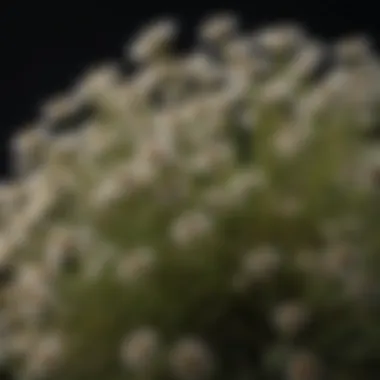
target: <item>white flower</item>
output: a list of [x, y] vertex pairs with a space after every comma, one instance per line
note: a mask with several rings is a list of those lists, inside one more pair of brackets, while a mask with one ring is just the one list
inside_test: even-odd
[[187, 79], [191, 81], [202, 88], [212, 88], [213, 85], [221, 84], [223, 77], [223, 70], [221, 66], [214, 64], [206, 54], [198, 52], [195, 52], [182, 61], [183, 74], [186, 75]]
[[119, 179], [113, 176], [105, 179], [98, 184], [95, 188], [90, 196], [90, 202], [95, 209], [104, 209], [119, 199], [123, 193], [123, 188], [121, 183]]
[[238, 22], [237, 18], [234, 14], [230, 13], [222, 13], [214, 15], [208, 18], [200, 25], [199, 29], [198, 34], [201, 40], [208, 42], [224, 42], [234, 36], [237, 31]]
[[16, 171], [19, 175], [26, 175], [31, 171], [35, 169], [42, 164], [47, 152], [48, 137], [44, 129], [33, 127], [24, 130], [16, 135], [12, 142], [13, 163], [14, 163]]
[[351, 269], [353, 269], [358, 262], [358, 257], [356, 249], [350, 245], [341, 241], [337, 241], [329, 244], [324, 251], [322, 257], [323, 268], [324, 272], [328, 275], [336, 276], [340, 278], [344, 277], [350, 273]]
[[120, 137], [116, 133], [112, 133], [112, 131], [102, 129], [101, 126], [95, 123], [93, 123], [86, 127], [83, 131], [83, 140], [87, 142], [81, 148], [79, 153], [82, 157], [84, 162], [89, 165], [93, 164], [96, 160], [99, 157], [106, 152], [110, 151]]
[[97, 98], [100, 96], [105, 96], [106, 93], [113, 90], [116, 86], [119, 81], [119, 72], [116, 64], [110, 63], [94, 67], [87, 71], [83, 77], [79, 81], [74, 90], [74, 93], [77, 99], [82, 99], [84, 100]]
[[125, 282], [129, 283], [137, 281], [141, 279], [144, 280], [145, 277], [151, 272], [155, 265], [156, 261], [156, 253], [153, 248], [149, 247], [139, 247], [125, 253], [125, 257], [121, 258], [117, 265], [117, 274], [120, 279]]
[[139, 147], [137, 153], [138, 161], [135, 162], [146, 162], [152, 165], [159, 167], [163, 167], [172, 163], [174, 163], [177, 156], [175, 147], [174, 140], [173, 132], [171, 131], [169, 126], [163, 127], [161, 129], [157, 128], [155, 132], [153, 137], [143, 142]]
[[371, 42], [367, 36], [361, 35], [354, 36], [348, 37], [338, 42], [335, 46], [335, 54], [339, 62], [344, 65], [347, 64], [363, 63], [367, 61], [371, 56]]
[[137, 373], [145, 373], [152, 369], [158, 356], [160, 347], [160, 338], [158, 333], [153, 329], [149, 327], [143, 327], [127, 335], [124, 339], [121, 346], [121, 359], [126, 368]]
[[184, 339], [177, 342], [169, 353], [169, 363], [172, 373], [179, 380], [202, 380], [210, 378], [214, 370], [214, 358], [210, 348], [202, 341], [197, 339], [187, 338], [189, 339]]
[[220, 169], [222, 170], [232, 166], [234, 158], [234, 153], [232, 147], [228, 144], [218, 144], [214, 143], [214, 144], [206, 149], [197, 152], [189, 159], [188, 164], [188, 168], [191, 174], [199, 175], [197, 174], [203, 175], [207, 174], [209, 175], [216, 171]]
[[305, 33], [298, 25], [292, 24], [283, 23], [266, 28], [258, 32], [255, 38], [259, 45], [263, 47], [265, 50], [271, 54], [280, 54], [294, 51], [304, 46], [305, 42]]
[[281, 158], [285, 159], [294, 157], [300, 152], [307, 142], [310, 135], [305, 127], [303, 130], [297, 126], [290, 126], [286, 125], [279, 128], [275, 133], [273, 137], [273, 144], [275, 149], [275, 153]]
[[290, 66], [287, 73], [283, 74], [286, 76], [294, 80], [299, 82], [307, 78], [318, 66], [323, 59], [324, 51], [324, 46], [317, 42], [312, 42], [304, 48], [294, 59], [294, 62]]
[[263, 189], [267, 184], [267, 179], [265, 173], [259, 168], [252, 168], [252, 166], [249, 170], [243, 171], [232, 176], [226, 185], [226, 190], [230, 193], [231, 197], [237, 200], [240, 199], [246, 199], [250, 192]]
[[276, 274], [281, 264], [281, 258], [279, 254], [273, 247], [269, 246], [261, 246], [247, 253], [243, 258], [241, 265], [241, 273], [243, 277], [247, 279], [248, 282], [264, 281], [269, 280]]
[[273, 315], [273, 324], [280, 334], [291, 336], [291, 337], [298, 333], [304, 326], [308, 319], [308, 313], [304, 306], [298, 302], [294, 302], [290, 301], [282, 304], [275, 308]]
[[72, 229], [61, 226], [57, 226], [51, 230], [46, 246], [46, 264], [48, 271], [54, 274], [60, 273], [62, 271], [76, 270], [81, 261], [81, 260], [85, 246], [89, 243], [90, 231], [85, 229], [81, 230], [77, 227]]
[[287, 363], [285, 370], [285, 380], [318, 380], [322, 378], [321, 367], [318, 359], [312, 352], [306, 351], [298, 351], [293, 353]]
[[57, 333], [51, 333], [40, 338], [29, 352], [26, 364], [26, 370], [27, 376], [31, 376], [33, 378], [39, 378], [47, 375], [51, 375], [58, 367], [62, 363], [64, 351], [63, 342], [62, 337]]
[[153, 184], [157, 178], [158, 172], [155, 163], [147, 161], [146, 159], [137, 157], [133, 160], [122, 164], [107, 178], [100, 183], [92, 192], [90, 199], [91, 199], [91, 204], [96, 210], [105, 209], [121, 199], [129, 199], [140, 190], [148, 188]]
[[84, 140], [84, 134], [80, 131], [65, 135], [51, 142], [48, 152], [47, 162], [52, 163], [65, 163], [71, 160], [78, 160], [80, 152], [81, 146], [83, 146]]
[[15, 212], [19, 212], [24, 205], [23, 187], [17, 183], [5, 182], [0, 183], [0, 203], [1, 213], [4, 218], [4, 222], [8, 221], [9, 219], [13, 217]]
[[187, 211], [182, 214], [170, 227], [170, 235], [174, 242], [180, 246], [186, 246], [208, 235], [212, 231], [213, 225], [212, 221], [208, 215], [202, 212], [198, 211]]
[[177, 25], [173, 20], [165, 19], [153, 23], [141, 32], [140, 33], [135, 40], [128, 48], [128, 56], [135, 62], [140, 63], [144, 63], [156, 58], [159, 55], [164, 52], [173, 41], [178, 29]]
[[52, 97], [42, 104], [40, 110], [43, 125], [49, 126], [53, 123], [60, 119], [69, 115], [76, 109], [77, 103], [75, 97], [69, 93], [67, 94], [63, 94]]
[[25, 264], [20, 268], [20, 272], [17, 279], [7, 291], [7, 304], [10, 310], [12, 310], [16, 319], [20, 319], [23, 323], [32, 324], [39, 323], [45, 314], [53, 305], [55, 301], [54, 296], [54, 292], [43, 269], [33, 264]]
[[233, 174], [226, 182], [221, 184], [212, 186], [206, 190], [202, 196], [202, 199], [206, 207], [213, 209], [215, 211], [226, 211], [230, 209], [241, 205], [258, 191], [265, 189], [268, 184], [267, 179], [263, 171], [258, 168], [249, 168], [251, 169]]
[[224, 54], [226, 58], [230, 63], [239, 65], [239, 68], [242, 64], [243, 66], [253, 64], [254, 61], [253, 56], [253, 52], [251, 40], [247, 38], [242, 37], [230, 42], [225, 46], [225, 50]]
[[275, 106], [285, 104], [291, 104], [295, 103], [295, 82], [289, 78], [285, 77], [276, 78], [269, 82], [265, 84], [262, 90], [259, 94], [260, 100], [263, 105]]

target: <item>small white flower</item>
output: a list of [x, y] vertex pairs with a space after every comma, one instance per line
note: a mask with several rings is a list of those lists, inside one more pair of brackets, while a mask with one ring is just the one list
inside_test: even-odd
[[13, 332], [9, 334], [7, 341], [7, 350], [11, 358], [24, 359], [28, 356], [28, 353], [34, 349], [35, 341], [35, 334], [22, 331], [17, 333]]
[[146, 159], [137, 157], [133, 160], [123, 164], [114, 171], [111, 176], [98, 185], [98, 187], [94, 189], [91, 195], [91, 202], [95, 209], [105, 209], [116, 202], [122, 199], [128, 199], [140, 190], [148, 188], [153, 184], [157, 178], [158, 172], [155, 164], [146, 160]]
[[151, 272], [155, 265], [156, 261], [156, 253], [153, 248], [149, 247], [140, 247], [127, 252], [123, 258], [118, 262], [117, 267], [117, 274], [120, 279], [128, 283], [134, 282], [144, 278]]
[[230, 209], [244, 204], [244, 202], [258, 190], [264, 189], [268, 183], [265, 175], [262, 170], [255, 168], [250, 168], [249, 170], [238, 173], [232, 175], [227, 182], [219, 185], [215, 185], [207, 189], [202, 196], [203, 201], [206, 206], [216, 211], [226, 211]]
[[115, 201], [119, 199], [123, 192], [123, 188], [118, 178], [111, 177], [104, 180], [96, 187], [91, 195], [91, 202], [96, 209], [102, 209], [107, 207]]
[[265, 173], [259, 168], [251, 167], [249, 170], [238, 173], [231, 177], [231, 179], [227, 182], [226, 187], [227, 191], [230, 193], [231, 197], [237, 200], [240, 199], [246, 199], [246, 198], [250, 192], [263, 189], [267, 184], [267, 179]]
[[105, 96], [106, 92], [114, 89], [119, 80], [119, 72], [117, 66], [112, 63], [108, 63], [110, 64], [105, 64], [89, 69], [86, 73], [80, 80], [77, 85], [74, 92], [75, 96], [79, 99], [83, 99], [84, 100], [97, 98], [100, 96]]
[[222, 78], [222, 68], [212, 62], [206, 54], [195, 52], [184, 60], [182, 63], [183, 71], [187, 78], [196, 83], [202, 87], [206, 87], [209, 85], [217, 84], [221, 82]]
[[75, 132], [61, 137], [51, 142], [51, 144], [48, 150], [48, 154], [47, 161], [53, 163], [65, 163], [71, 160], [77, 160], [80, 153], [81, 146], [83, 146], [83, 137], [82, 131], [78, 132]]
[[66, 228], [62, 226], [51, 229], [46, 246], [46, 264], [48, 271], [54, 274], [60, 273], [62, 271], [73, 269], [75, 270], [80, 263], [84, 248], [90, 240], [90, 231], [85, 229], [81, 230], [75, 229]]
[[[130, 167], [126, 169], [125, 175], [121, 175], [121, 180], [123, 184], [128, 186], [128, 183], [136, 189], [136, 190], [148, 187], [154, 183], [158, 176], [159, 172], [158, 173], [157, 163], [152, 160], [148, 160], [143, 158], [137, 158], [132, 161]], [[156, 158], [157, 157], [162, 158], [165, 153], [161, 151], [156, 151], [151, 153], [157, 154]]]
[[281, 54], [293, 51], [302, 47], [305, 43], [305, 33], [298, 25], [292, 24], [283, 23], [275, 26], [268, 27], [258, 32], [255, 39], [265, 50], [271, 54]]
[[168, 65], [153, 65], [155, 66], [150, 66], [139, 72], [132, 78], [132, 83], [133, 95], [132, 104], [139, 103], [149, 103], [150, 96], [159, 90], [163, 90], [169, 79], [171, 75]]
[[252, 45], [251, 41], [247, 38], [242, 37], [238, 39], [230, 42], [225, 46], [225, 56], [231, 64], [236, 64], [240, 67], [242, 65], [244, 66], [253, 63], [253, 52]]
[[69, 115], [76, 109], [77, 103], [75, 98], [72, 94], [69, 93], [65, 94], [57, 95], [44, 102], [41, 106], [40, 111], [43, 124], [49, 126], [53, 123], [60, 119]]
[[304, 146], [307, 141], [306, 137], [309, 137], [306, 131], [299, 130], [295, 127], [284, 126], [275, 133], [273, 137], [273, 143], [276, 153], [282, 158], [292, 158], [299, 153]]
[[41, 164], [46, 156], [48, 140], [48, 136], [44, 130], [40, 128], [32, 127], [24, 130], [16, 135], [12, 142], [13, 162], [15, 166], [16, 172], [23, 175], [27, 175], [31, 171], [37, 168]]
[[354, 268], [357, 263], [358, 256], [355, 248], [343, 242], [338, 241], [329, 244], [323, 253], [322, 260], [324, 273], [329, 275], [336, 276], [341, 278], [348, 274], [352, 268]]
[[81, 154], [85, 161], [87, 159], [87, 163], [91, 165], [98, 157], [107, 152], [111, 150], [115, 143], [117, 138], [120, 138], [117, 134], [107, 130], [102, 129], [100, 125], [93, 123], [86, 127], [83, 131], [83, 140], [87, 142], [81, 148], [79, 154]]
[[53, 291], [48, 281], [46, 274], [41, 268], [36, 265], [30, 264], [26, 264], [20, 268], [20, 272], [16, 281], [7, 291], [7, 303], [9, 310], [13, 311], [16, 318], [28, 324], [38, 323], [45, 314], [55, 302]]
[[33, 378], [39, 378], [46, 375], [51, 375], [59, 366], [63, 359], [64, 349], [62, 337], [59, 334], [55, 333], [41, 337], [29, 352], [26, 364], [26, 369], [27, 375]]
[[279, 78], [276, 78], [270, 82], [266, 83], [259, 95], [261, 101], [263, 105], [269, 106], [273, 106], [285, 104], [291, 104], [295, 103], [295, 82], [289, 78], [283, 77]]
[[0, 202], [1, 212], [6, 220], [14, 215], [14, 212], [18, 212], [22, 208], [24, 204], [23, 190], [21, 186], [17, 183], [4, 182], [0, 184]]
[[171, 351], [169, 353], [169, 365], [174, 376], [179, 380], [204, 380], [210, 378], [213, 373], [215, 364], [213, 355], [210, 349], [203, 341], [197, 339], [187, 338], [189, 339], [184, 339], [175, 344]]
[[335, 54], [339, 62], [343, 64], [349, 64], [362, 63], [368, 60], [371, 56], [371, 42], [367, 36], [361, 35], [357, 35], [346, 38], [338, 42], [335, 46]]
[[199, 29], [198, 34], [201, 40], [208, 42], [224, 42], [232, 37], [236, 34], [238, 25], [238, 19], [234, 14], [230, 13], [221, 13], [212, 16], [208, 18], [200, 25]]
[[299, 351], [293, 353], [289, 359], [286, 366], [285, 371], [285, 380], [318, 380], [322, 378], [321, 367], [320, 363], [318, 359], [312, 352], [306, 351]]
[[297, 302], [293, 302], [289, 301], [279, 305], [274, 311], [273, 316], [273, 322], [274, 326], [278, 331], [280, 333], [292, 337], [298, 333], [304, 326], [308, 320], [308, 313], [304, 306]]
[[281, 264], [281, 258], [278, 252], [273, 247], [269, 246], [263, 246], [255, 249], [247, 253], [243, 258], [241, 268], [241, 272], [243, 276], [250, 282], [263, 281], [270, 280], [277, 272]]
[[188, 168], [192, 174], [199, 175], [211, 174], [216, 170], [230, 167], [233, 162], [234, 157], [234, 153], [232, 147], [226, 144], [217, 144], [215, 143], [206, 150], [202, 150], [198, 152], [192, 157], [189, 160], [188, 164]]
[[161, 128], [161, 130], [156, 130], [154, 136], [140, 145], [137, 154], [141, 163], [145, 162], [161, 167], [168, 165], [175, 162], [176, 156], [176, 150], [174, 144], [174, 140], [172, 132], [169, 128]]
[[208, 215], [202, 212], [196, 211], [187, 211], [182, 214], [171, 226], [170, 231], [170, 235], [174, 242], [180, 246], [186, 246], [208, 235], [212, 231], [213, 225], [212, 221]]
[[173, 20], [167, 19], [163, 19], [148, 26], [137, 36], [135, 40], [128, 48], [128, 56], [134, 61], [138, 63], [144, 63], [156, 58], [167, 49], [168, 45], [172, 43], [177, 33], [178, 26]]
[[153, 329], [149, 327], [141, 328], [127, 335], [124, 339], [121, 346], [121, 359], [126, 368], [136, 373], [145, 373], [150, 371], [153, 367], [159, 355], [160, 343], [160, 338], [158, 333]]

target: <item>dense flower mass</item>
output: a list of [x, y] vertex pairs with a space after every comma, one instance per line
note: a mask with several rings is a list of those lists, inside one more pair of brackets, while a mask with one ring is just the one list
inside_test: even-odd
[[305, 380], [377, 378], [380, 355], [380, 237], [380, 118], [380, 62], [368, 39], [357, 35], [330, 45], [317, 40], [297, 25], [284, 23], [249, 32], [239, 29], [238, 19], [228, 12], [205, 19], [199, 27], [195, 48], [184, 55], [174, 53], [178, 24], [169, 18], [147, 26], [125, 49], [125, 59], [137, 69], [127, 76], [113, 61], [93, 67], [65, 94], [52, 98], [41, 107], [40, 116], [13, 140], [15, 179], [0, 186], [0, 367], [25, 380], [146, 379], [156, 380], [273, 379]]

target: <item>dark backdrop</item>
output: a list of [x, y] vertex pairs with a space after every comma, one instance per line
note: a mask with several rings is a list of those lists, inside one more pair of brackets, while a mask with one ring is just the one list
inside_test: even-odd
[[287, 19], [300, 21], [312, 32], [324, 38], [335, 38], [348, 33], [363, 31], [378, 39], [376, 3], [337, 1], [288, 1], [284, 2], [280, 0], [219, 2], [214, 5], [203, 2], [179, 1], [177, 7], [161, 2], [157, 4], [142, 0], [136, 2], [126, 1], [99, 1], [87, 6], [85, 1], [78, 0], [70, 5], [70, 1], [57, 1], [45, 2], [9, 1], [3, 0], [0, 10], [0, 48], [1, 58], [0, 83], [1, 109], [0, 126], [0, 177], [8, 176], [9, 153], [7, 147], [8, 139], [20, 124], [32, 119], [38, 103], [53, 92], [58, 92], [69, 86], [71, 82], [89, 63], [120, 56], [123, 45], [136, 29], [153, 17], [169, 14], [178, 17], [183, 27], [181, 42], [184, 47], [191, 43], [192, 29], [201, 17], [213, 10], [230, 9], [240, 11], [245, 27], [254, 27], [280, 19]]

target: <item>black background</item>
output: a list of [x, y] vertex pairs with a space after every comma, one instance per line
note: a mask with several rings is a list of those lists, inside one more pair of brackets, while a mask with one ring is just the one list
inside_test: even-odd
[[358, 32], [366, 33], [378, 41], [376, 2], [362, 2], [326, 1], [288, 2], [267, 0], [262, 2], [239, 1], [214, 3], [179, 1], [176, 5], [143, 1], [102, 1], [89, 3], [79, 0], [75, 2], [61, 1], [44, 2], [10, 1], [4, 0], [0, 6], [0, 51], [1, 55], [0, 86], [0, 130], [0, 177], [9, 175], [8, 165], [9, 157], [7, 142], [12, 133], [22, 124], [33, 119], [39, 102], [52, 94], [63, 90], [91, 63], [121, 57], [123, 46], [139, 27], [151, 19], [161, 16], [172, 15], [179, 19], [183, 30], [180, 40], [184, 47], [191, 44], [193, 29], [200, 19], [214, 10], [235, 10], [242, 16], [243, 26], [247, 28], [254, 28], [279, 20], [294, 20], [300, 22], [314, 34], [325, 39], [335, 39], [343, 35]]

